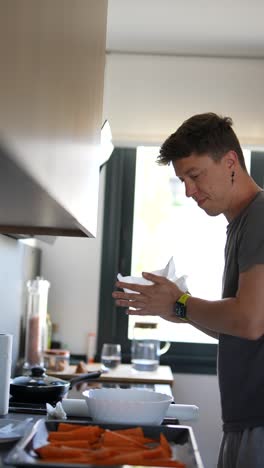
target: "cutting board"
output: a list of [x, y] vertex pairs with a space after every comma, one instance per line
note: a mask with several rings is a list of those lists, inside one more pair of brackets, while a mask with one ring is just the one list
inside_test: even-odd
[[[139, 383], [168, 384], [172, 386], [173, 382], [173, 375], [169, 366], [159, 366], [157, 370], [148, 372], [142, 371], [138, 371], [132, 368], [131, 364], [120, 364], [117, 368], [108, 372], [102, 374], [100, 378], [100, 382], [116, 382]], [[71, 365], [64, 371], [58, 372], [47, 369], [47, 374], [67, 380], [81, 374], [76, 373], [77, 365]], [[86, 364], [87, 372], [98, 370], [100, 370], [101, 366], [100, 363], [95, 363], [91, 364]]]

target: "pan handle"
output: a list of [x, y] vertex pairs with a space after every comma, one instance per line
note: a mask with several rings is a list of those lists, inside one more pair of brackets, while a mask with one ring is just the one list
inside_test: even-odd
[[88, 380], [92, 380], [96, 379], [100, 377], [103, 371], [98, 370], [98, 371], [89, 372], [89, 373], [82, 374], [79, 376], [75, 377], [70, 380], [70, 389], [77, 384], [88, 381]]

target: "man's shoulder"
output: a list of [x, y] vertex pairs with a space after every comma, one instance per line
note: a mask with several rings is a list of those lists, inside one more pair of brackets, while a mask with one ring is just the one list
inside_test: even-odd
[[259, 191], [261, 192], [258, 192], [254, 199], [250, 202], [247, 208], [246, 213], [251, 214], [251, 213], [253, 214], [261, 212], [261, 210], [263, 214], [264, 206], [264, 191]]

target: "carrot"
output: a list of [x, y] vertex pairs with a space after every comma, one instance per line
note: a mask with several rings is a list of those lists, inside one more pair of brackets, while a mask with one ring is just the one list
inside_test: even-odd
[[52, 442], [52, 446], [60, 447], [61, 446], [65, 446], [74, 448], [94, 448], [94, 444], [90, 444], [89, 441], [85, 440], [68, 440], [66, 441], [54, 441]]
[[94, 450], [92, 451], [91, 456], [95, 459], [93, 460], [98, 461], [103, 459], [107, 459], [110, 457], [118, 455], [118, 450], [109, 448], [101, 447], [100, 449]]
[[[35, 451], [46, 462], [60, 463], [64, 465], [71, 463], [75, 464], [114, 465], [129, 465], [156, 466], [178, 468], [185, 468], [184, 464], [176, 460], [171, 460], [171, 448], [164, 434], [160, 433], [160, 441], [145, 436], [143, 430], [139, 427], [116, 430], [103, 429], [98, 426], [86, 426], [63, 423], [59, 423], [58, 431], [53, 431], [49, 433], [49, 443]], [[149, 446], [150, 442], [153, 446]]]
[[160, 446], [158, 446], [152, 449], [146, 449], [143, 451], [142, 452], [142, 457], [145, 458], [149, 459], [162, 458], [167, 456], [165, 455], [162, 447]]
[[103, 444], [112, 446], [113, 445], [118, 445], [135, 446], [142, 448], [144, 447], [144, 435], [143, 437], [136, 440], [136, 439], [131, 436], [115, 431], [105, 430], [104, 434], [103, 435]]
[[62, 432], [70, 431], [84, 427], [84, 425], [75, 424], [71, 423], [59, 423], [57, 429], [57, 431], [64, 431]]
[[50, 432], [48, 438], [49, 441], [62, 440], [71, 440], [76, 439], [78, 440], [83, 439], [87, 440], [91, 442], [93, 441], [95, 442], [100, 436], [104, 430], [99, 427], [100, 426], [81, 426], [83, 427], [70, 431], [63, 431], [59, 432], [55, 431]]
[[165, 456], [169, 457], [169, 459], [172, 455], [172, 451], [170, 446], [166, 438], [163, 433], [160, 433], [160, 444], [163, 449]]
[[116, 430], [113, 432], [120, 434], [135, 437], [144, 438], [144, 433], [142, 428], [140, 427], [135, 427], [133, 428], [129, 428]]
[[36, 450], [36, 451], [42, 459], [43, 458], [51, 458], [56, 459], [64, 457], [68, 457], [70, 458], [83, 456], [81, 455], [85, 453], [86, 452], [82, 449], [66, 447], [54, 447], [51, 445], [46, 445], [37, 449]]
[[52, 458], [45, 459], [45, 462], [54, 463], [58, 464], [58, 463], [62, 465], [62, 467], [66, 467], [68, 463], [69, 464], [83, 464], [87, 465], [89, 464], [93, 464], [94, 462], [92, 458], [81, 457], [77, 458], [79, 457], [70, 458], [66, 457], [65, 458], [61, 457], [60, 459], [50, 457]]

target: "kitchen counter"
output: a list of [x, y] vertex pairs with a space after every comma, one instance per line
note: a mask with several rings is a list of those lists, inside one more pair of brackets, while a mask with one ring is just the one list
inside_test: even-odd
[[[149, 432], [149, 436], [157, 436], [161, 431], [165, 434], [169, 441], [175, 441], [179, 450], [179, 456], [183, 463], [186, 463], [186, 467], [193, 468], [204, 468], [199, 452], [195, 437], [192, 430], [189, 426], [176, 425], [170, 422], [170, 426], [162, 425], [162, 427], [154, 426], [146, 426], [144, 430], [145, 431]], [[5, 465], [4, 461], [9, 452], [15, 447], [15, 451], [12, 455], [15, 464], [20, 459], [20, 467], [29, 466], [22, 461], [21, 456], [26, 457], [31, 454], [30, 443], [28, 437], [32, 438], [32, 432], [27, 432], [27, 436], [21, 442], [19, 448], [14, 446], [18, 443], [16, 442], [5, 444], [0, 444], [0, 467], [9, 466], [15, 466], [13, 465]], [[60, 421], [48, 421], [47, 427], [51, 430], [56, 430], [57, 425]], [[81, 421], [76, 419], [69, 419], [69, 422], [81, 423]], [[19, 415], [17, 419], [21, 420], [27, 416]], [[10, 414], [3, 418], [10, 421]], [[34, 423], [41, 418], [38, 416], [34, 418]], [[43, 463], [40, 461], [35, 464], [40, 467]], [[35, 466], [34, 460], [30, 466]], [[40, 419], [46, 420], [46, 417]], [[83, 465], [79, 464], [77, 465], [81, 467]]]
[[[170, 367], [168, 366], [160, 365], [156, 371], [147, 372], [143, 371], [138, 371], [133, 368], [130, 364], [120, 364], [117, 368], [102, 374], [100, 378], [100, 382], [120, 382], [124, 383], [145, 384], [162, 384], [173, 386], [173, 375]], [[62, 372], [58, 372], [47, 370], [47, 374], [65, 379], [70, 379], [77, 375], [76, 370], [77, 366], [70, 365], [68, 369]], [[94, 371], [100, 369], [101, 365], [100, 363], [95, 363], [91, 364], [86, 364], [87, 372]]]
[[[172, 390], [173, 376], [169, 366], [159, 366], [158, 371], [148, 372], [143, 372], [135, 371], [130, 364], [121, 364], [118, 368], [101, 375], [99, 379], [80, 384], [69, 391], [68, 398], [83, 398], [82, 393], [84, 390], [95, 387], [108, 387], [119, 386], [123, 388], [136, 387], [144, 388], [168, 394], [172, 396]], [[21, 404], [17, 408], [10, 400], [10, 410], [8, 415], [0, 417], [0, 419], [7, 419], [22, 420], [28, 417], [32, 417], [35, 422], [41, 418], [46, 419], [46, 413], [45, 404], [38, 408], [35, 404], [29, 409], [29, 404], [25, 405]], [[57, 376], [66, 380], [72, 378], [77, 375], [75, 372], [77, 366], [70, 366], [67, 372], [46, 372], [50, 375]], [[8, 452], [13, 447], [14, 443], [2, 443], [0, 446], [0, 466], [4, 466], [2, 460]], [[100, 369], [100, 364], [95, 363], [87, 365], [87, 372]], [[86, 421], [88, 418], [71, 417], [67, 421], [80, 420]], [[166, 424], [179, 424], [177, 420], [170, 419]]]
[[[4, 416], [0, 416], [0, 422], [4, 419], [6, 419], [8, 423], [9, 421], [12, 422], [11, 420], [17, 420], [22, 421], [26, 419], [28, 417], [32, 417], [34, 423], [35, 422], [41, 417], [39, 415], [25, 414], [14, 414], [10, 413]], [[13, 447], [17, 442], [17, 441], [14, 442], [4, 443], [0, 443], [0, 467], [6, 466], [8, 466], [3, 464], [3, 460], [7, 454]]]
[[[43, 403], [42, 408], [35, 408], [30, 409], [22, 406], [17, 408], [16, 407], [12, 408], [10, 402], [10, 410], [8, 415], [0, 417], [0, 420], [4, 419], [9, 420], [23, 420], [28, 417], [32, 417], [34, 422], [35, 422], [41, 418], [45, 420], [47, 419], [45, 406]], [[87, 389], [94, 385], [98, 385], [98, 381], [83, 383], [69, 391], [68, 398], [83, 398], [82, 392]], [[16, 442], [10, 443], [0, 443], [0, 467], [8, 465], [3, 465], [3, 460], [7, 454], [12, 448]], [[158, 385], [153, 385], [153, 390], [160, 391], [167, 394], [171, 395], [171, 388], [169, 384], [162, 384]], [[85, 417], [68, 417], [67, 421], [71, 422], [76, 421], [87, 421], [91, 419]], [[163, 422], [169, 424], [179, 424], [179, 421], [175, 419], [168, 419]], [[112, 385], [106, 382], [101, 386], [105, 386]], [[114, 385], [118, 386], [118, 382]]]

